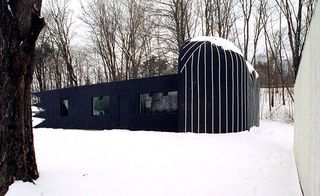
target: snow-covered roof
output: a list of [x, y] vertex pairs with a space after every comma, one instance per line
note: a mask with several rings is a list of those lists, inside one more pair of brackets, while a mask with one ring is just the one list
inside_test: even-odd
[[[219, 46], [223, 49], [226, 50], [230, 50], [243, 56], [243, 54], [240, 49], [231, 42], [230, 41], [220, 37], [208, 36], [200, 36], [191, 39], [190, 42], [208, 41], [217, 46]], [[253, 67], [250, 63], [246, 61], [246, 64], [249, 71], [251, 74], [254, 70], [255, 71]], [[257, 77], [258, 77], [258, 73], [256, 72]]]
[[208, 41], [215, 45], [222, 47], [225, 50], [230, 50], [239, 54], [243, 56], [243, 55], [240, 49], [237, 47], [231, 42], [223, 38], [210, 36], [201, 36], [193, 38], [189, 41], [193, 42], [202, 41]]
[[259, 76], [259, 74], [257, 73], [252, 65], [252, 64], [247, 61], [246, 62], [246, 63], [248, 70], [250, 73], [255, 72], [257, 79]]

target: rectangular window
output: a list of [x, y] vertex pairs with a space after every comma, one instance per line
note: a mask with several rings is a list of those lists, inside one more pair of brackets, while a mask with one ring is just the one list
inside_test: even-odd
[[178, 106], [178, 101], [177, 99], [178, 95], [177, 91], [170, 91], [172, 92], [160, 93], [156, 93], [150, 94], [144, 93], [146, 94], [140, 94], [140, 114], [153, 113], [151, 114], [160, 113], [172, 113], [177, 112]]
[[140, 94], [140, 114], [142, 114], [151, 113], [152, 111], [152, 106], [151, 108], [152, 104], [151, 106], [152, 102], [152, 96], [151, 98], [150, 94], [146, 93], [144, 94]]
[[109, 113], [110, 107], [110, 97], [108, 96], [101, 96], [97, 97], [93, 97], [92, 100], [92, 115], [94, 116], [98, 116], [107, 115], [105, 114]]
[[32, 95], [32, 100], [31, 98], [32, 104], [32, 105], [39, 104], [41, 101], [40, 97], [38, 97], [34, 95]]
[[65, 99], [64, 99], [62, 100], [61, 101], [61, 105], [60, 103], [61, 107], [60, 105], [61, 109], [60, 110], [61, 116], [68, 116], [69, 110], [69, 100]]
[[178, 108], [178, 92], [176, 91], [172, 91], [167, 93], [169, 94], [165, 97], [167, 98], [166, 100], [168, 105], [167, 107], [167, 111], [170, 112], [177, 112]]
[[154, 93], [152, 96], [152, 109], [153, 113], [161, 113], [166, 111], [165, 99], [163, 95], [163, 93]]

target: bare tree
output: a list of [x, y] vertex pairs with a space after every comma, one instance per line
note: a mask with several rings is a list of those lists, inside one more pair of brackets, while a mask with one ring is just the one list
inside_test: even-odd
[[50, 39], [48, 35], [44, 29], [41, 34], [39, 36], [38, 41], [36, 47], [35, 69], [34, 76], [35, 74], [35, 81], [38, 83], [37, 88], [32, 89], [35, 91], [43, 91], [52, 89], [50, 85], [49, 84], [51, 81], [50, 77], [49, 77], [52, 72], [54, 72], [51, 68], [50, 64], [52, 64], [52, 60], [54, 56], [55, 50], [52, 46]]
[[60, 54], [67, 71], [67, 86], [77, 86], [77, 79], [74, 71], [72, 54], [71, 49], [71, 40], [72, 34], [71, 29], [73, 22], [72, 17], [69, 12], [68, 0], [49, 0], [47, 5], [44, 10], [45, 14], [48, 18], [48, 26], [50, 35], [55, 43], [55, 45], [59, 51]]
[[313, 13], [314, 7], [314, 0], [299, 0], [295, 3], [289, 0], [275, 0], [279, 8], [282, 12], [286, 20], [287, 26], [287, 34], [290, 45], [290, 48], [292, 56], [292, 61], [295, 73], [295, 77], [297, 76], [302, 51], [305, 41], [306, 34], [310, 24], [311, 17]]
[[256, 57], [257, 53], [258, 43], [260, 39], [261, 34], [265, 25], [266, 19], [264, 22], [263, 19], [264, 12], [267, 2], [266, 0], [260, 0], [258, 5], [256, 5], [256, 10], [254, 26], [254, 30], [253, 47], [253, 53], [251, 63], [254, 67], [256, 64]]
[[170, 73], [170, 72], [167, 59], [165, 57], [155, 56], [151, 56], [150, 58], [143, 62], [143, 65], [141, 69], [141, 73], [142, 77], [150, 77], [157, 76]]
[[105, 79], [105, 81], [115, 81], [121, 79], [121, 75], [119, 73], [119, 69], [117, 59], [117, 31], [119, 23], [119, 19], [120, 9], [118, 6], [117, 1], [112, 1], [94, 0], [88, 3], [86, 7], [82, 6], [83, 11], [84, 15], [81, 19], [89, 26], [90, 30], [90, 36], [94, 46], [93, 46], [95, 50], [99, 55], [102, 61]]
[[143, 0], [129, 0], [124, 7], [128, 14], [128, 16], [124, 15], [122, 16], [120, 28], [119, 32], [120, 36], [120, 46], [123, 53], [125, 61], [124, 62], [127, 66], [126, 70], [129, 75], [126, 75], [126, 78], [138, 78], [141, 67], [146, 53], [147, 53], [148, 45], [151, 41], [152, 37], [153, 24], [152, 17], [150, 14], [151, 5], [147, 1]]
[[[283, 73], [279, 64], [279, 58], [280, 58], [282, 62], [282, 27], [275, 33], [274, 28], [275, 24], [273, 23], [276, 22], [272, 20], [271, 13], [275, 13], [276, 9], [273, 7], [265, 6], [263, 13], [263, 18], [262, 18], [264, 26], [263, 25], [264, 30], [265, 44], [266, 51], [268, 62], [268, 75], [269, 97], [269, 103], [273, 108], [274, 102], [274, 87], [277, 87], [276, 83], [275, 85], [276, 79], [276, 73], [280, 74], [280, 78], [282, 83], [286, 88], [289, 95], [292, 101], [294, 101], [294, 100], [293, 96], [285, 79]], [[270, 94], [270, 89], [272, 89], [272, 94]], [[271, 107], [269, 107], [269, 110], [271, 110]], [[281, 24], [281, 20], [280, 20], [280, 26]], [[272, 29], [270, 30], [268, 32], [268, 29]], [[281, 37], [279, 41], [279, 36]]]
[[94, 0], [85, 7], [83, 7], [84, 15], [82, 19], [90, 28], [90, 34], [95, 50], [102, 60], [106, 81], [112, 81], [139, 77], [139, 75], [142, 63], [145, 58], [148, 45], [153, 37], [153, 28], [154, 24], [152, 15], [150, 14], [151, 7], [151, 3], [145, 0], [113, 1]]
[[47, 25], [39, 36], [36, 48], [35, 70], [34, 74], [33, 91], [42, 91], [46, 90], [59, 89], [64, 86], [68, 86], [68, 81], [64, 82], [67, 74], [64, 72], [65, 67], [63, 66], [64, 62], [60, 50], [56, 46], [56, 42], [49, 31]]
[[215, 28], [216, 33], [217, 31], [218, 36], [223, 38], [228, 39], [231, 33], [232, 27], [234, 24], [237, 18], [234, 12], [235, 2], [234, 0], [214, 0], [213, 5], [213, 10], [214, 14], [213, 19], [213, 25]]
[[8, 189], [8, 186], [16, 180], [31, 181], [38, 178], [39, 174], [37, 168], [33, 142], [33, 138], [31, 114], [31, 86], [33, 75], [34, 65], [35, 43], [40, 32], [45, 24], [43, 19], [40, 18], [41, 0], [19, 1], [0, 0], [0, 24], [0, 55], [1, 59], [0, 66], [0, 103], [1, 101], [0, 111], [0, 195], [4, 195]]
[[264, 41], [266, 58], [267, 70], [268, 91], [268, 100], [269, 110], [270, 112], [272, 108], [274, 103], [274, 96], [272, 82], [273, 84], [272, 71], [272, 61], [270, 55], [270, 43], [268, 39], [268, 24], [269, 24], [271, 20], [272, 22], [271, 13], [273, 10], [266, 1], [264, 5], [265, 6], [260, 7], [261, 20], [262, 20], [263, 25]]
[[249, 39], [250, 39], [250, 21], [254, 4], [255, 0], [239, 0], [243, 16], [243, 47], [242, 51], [245, 59], [248, 59]]
[[162, 19], [159, 25], [161, 26], [163, 30], [167, 30], [168, 34], [165, 34], [164, 38], [166, 43], [170, 49], [174, 54], [178, 55], [179, 50], [184, 43], [187, 39], [191, 38], [193, 29], [194, 27], [192, 21], [193, 4], [192, 0], [163, 0], [159, 2], [160, 8], [155, 10], [157, 15], [161, 16]]
[[73, 54], [75, 72], [77, 77], [78, 85], [81, 85], [90, 84], [90, 73], [89, 71], [92, 65], [92, 64], [90, 61], [91, 58], [90, 49], [83, 46], [81, 47], [75, 47], [74, 50], [74, 56]]
[[[208, 36], [210, 35], [213, 36], [215, 32], [214, 27], [215, 29], [214, 18], [214, 1], [212, 0], [204, 0], [204, 21], [205, 25], [204, 27], [205, 31], [205, 35]], [[201, 1], [200, 2], [201, 4]]]
[[[278, 55], [280, 58], [279, 57], [280, 63], [279, 61], [280, 67], [280, 73], [282, 76], [283, 78], [284, 74], [283, 63], [282, 46], [282, 36], [283, 38], [282, 31], [282, 22], [281, 13], [279, 13], [279, 25], [278, 42]], [[281, 80], [282, 94], [282, 104], [285, 105], [285, 87], [284, 82], [285, 81]]]

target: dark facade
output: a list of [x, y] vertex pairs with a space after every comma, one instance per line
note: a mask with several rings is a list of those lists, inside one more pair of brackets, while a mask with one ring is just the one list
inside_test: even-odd
[[180, 51], [179, 64], [179, 129], [186, 132], [203, 133], [218, 133], [237, 132], [250, 129], [253, 126], [259, 126], [259, 81], [256, 72], [252, 69], [249, 70], [249, 66], [240, 54], [231, 50], [225, 50], [220, 46], [218, 46], [209, 41], [188, 41]]
[[[43, 127], [77, 129], [115, 129], [117, 128], [135, 130], [178, 131], [178, 122], [177, 106], [172, 105], [177, 103], [177, 101], [172, 100], [171, 107], [168, 103], [164, 106], [162, 98], [172, 94], [177, 94], [178, 87], [177, 80], [177, 75], [169, 75], [156, 77], [115, 82], [68, 88], [37, 93], [34, 94], [40, 98], [40, 103], [35, 105], [46, 110], [36, 115], [36, 117], [44, 118], [46, 120], [36, 127]], [[142, 107], [141, 102], [144, 98], [149, 106]], [[99, 104], [92, 103], [100, 100], [104, 108], [99, 108]], [[151, 98], [159, 100], [152, 103], [146, 99]]]
[[163, 76], [83, 86], [43, 92], [34, 94], [41, 99], [37, 106], [46, 110], [36, 115], [46, 120], [36, 127], [91, 129], [116, 129], [168, 131], [177, 132], [212, 133], [223, 133], [243, 131], [259, 125], [259, 80], [254, 70], [248, 69], [248, 65], [241, 55], [231, 50], [225, 50], [220, 46], [208, 41], [188, 41], [180, 52], [178, 74]]

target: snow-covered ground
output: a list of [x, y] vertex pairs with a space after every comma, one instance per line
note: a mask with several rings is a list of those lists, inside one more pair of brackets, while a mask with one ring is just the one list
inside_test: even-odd
[[[285, 105], [283, 105], [282, 96], [282, 92], [281, 88], [275, 89], [274, 98], [274, 107], [272, 107], [270, 111], [269, 108], [269, 92], [268, 88], [261, 88], [260, 93], [260, 118], [263, 119], [267, 119], [275, 121], [285, 122], [289, 123], [293, 123], [294, 119], [293, 120], [294, 107], [294, 103], [291, 99], [287, 90], [286, 89], [284, 93], [285, 97]], [[292, 94], [294, 94], [294, 92], [292, 88], [290, 88]]]
[[92, 131], [49, 129], [35, 129], [35, 145], [40, 177], [34, 184], [17, 182], [11, 186], [7, 196], [35, 195], [52, 196], [216, 196], [301, 196], [293, 152], [293, 125], [269, 121], [262, 121], [261, 127], [253, 129], [249, 132], [215, 135], [210, 134], [172, 133], [118, 130], [104, 131]]

